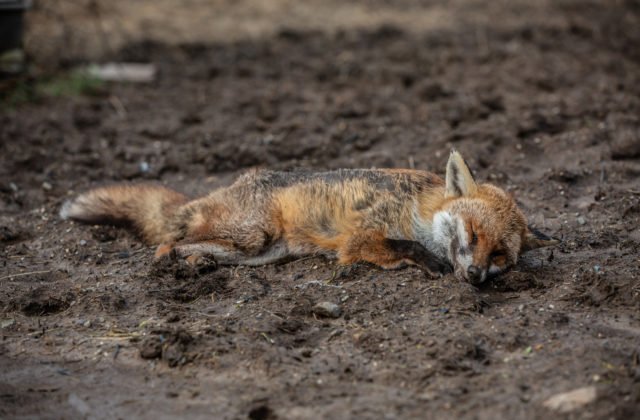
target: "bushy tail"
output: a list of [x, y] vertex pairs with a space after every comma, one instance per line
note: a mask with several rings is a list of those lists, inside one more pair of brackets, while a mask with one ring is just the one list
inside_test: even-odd
[[171, 240], [171, 220], [177, 209], [183, 204], [188, 201], [186, 196], [172, 190], [160, 186], [144, 185], [118, 185], [94, 189], [84, 193], [64, 204], [59, 212], [62, 219], [70, 219], [92, 224], [123, 224], [133, 227], [148, 243], [157, 244]]

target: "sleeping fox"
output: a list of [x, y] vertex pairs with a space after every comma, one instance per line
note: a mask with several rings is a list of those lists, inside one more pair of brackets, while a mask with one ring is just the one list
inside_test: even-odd
[[173, 253], [196, 265], [201, 257], [213, 257], [218, 264], [260, 265], [312, 254], [322, 254], [336, 258], [341, 265], [367, 261], [386, 269], [395, 269], [408, 264], [417, 265], [432, 276], [452, 270], [457, 278], [477, 285], [515, 265], [521, 253], [558, 242], [528, 227], [525, 217], [511, 196], [497, 186], [476, 183], [469, 168], [459, 153], [452, 150], [447, 164], [445, 179], [426, 171], [399, 169], [349, 169], [326, 172], [292, 172], [252, 171], [242, 176], [230, 186], [216, 190], [204, 197], [192, 200], [179, 193], [160, 186], [140, 185], [119, 185], [93, 189], [64, 204], [60, 213], [62, 218], [94, 224], [110, 223], [127, 224], [136, 230], [146, 242], [157, 245], [156, 258]]

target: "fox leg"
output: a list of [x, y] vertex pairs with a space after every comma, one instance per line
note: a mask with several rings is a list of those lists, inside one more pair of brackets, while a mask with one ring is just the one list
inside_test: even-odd
[[222, 264], [239, 264], [246, 256], [243, 252], [237, 249], [229, 242], [222, 240], [203, 240], [198, 242], [186, 241], [181, 241], [171, 246], [166, 244], [159, 247], [159, 251], [164, 246], [169, 247], [169, 253], [173, 253], [178, 256], [186, 259], [189, 264], [196, 265], [204, 256], [212, 256], [217, 263]]
[[158, 247], [158, 251], [156, 251], [156, 257], [161, 257], [172, 252], [180, 257], [185, 258], [188, 263], [193, 265], [197, 265], [203, 257], [211, 256], [218, 264], [225, 265], [248, 265], [252, 266], [261, 265], [277, 262], [287, 258], [291, 256], [288, 248], [284, 242], [280, 241], [269, 245], [269, 246], [251, 250], [238, 249], [237, 246], [228, 241], [218, 239], [214, 240], [206, 240], [194, 242], [180, 242], [174, 245], [165, 244]]
[[372, 263], [386, 269], [392, 269], [399, 268], [405, 265], [417, 265], [431, 276], [437, 276], [437, 273], [445, 273], [451, 270], [449, 265], [417, 242], [406, 240], [400, 240], [387, 238], [379, 232], [363, 232], [352, 235], [343, 247], [338, 252], [340, 263], [349, 264], [364, 261]]
[[391, 239], [387, 238], [385, 240], [390, 249], [391, 249], [400, 255], [404, 255], [409, 264], [417, 265], [428, 273], [439, 273], [446, 274], [452, 271], [451, 265], [434, 254], [416, 241]]
[[163, 243], [157, 246], [154, 256], [157, 259], [159, 259], [169, 255], [173, 249], [175, 244], [171, 243]]

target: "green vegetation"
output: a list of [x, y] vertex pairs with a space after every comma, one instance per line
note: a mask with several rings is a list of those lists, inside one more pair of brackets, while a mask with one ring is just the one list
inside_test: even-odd
[[25, 78], [4, 81], [0, 81], [0, 108], [11, 109], [15, 108], [26, 103], [35, 102], [50, 97], [70, 97], [96, 94], [100, 92], [104, 82], [91, 76], [84, 70], [76, 70], [67, 73], [63, 73], [50, 77], [36, 80]]

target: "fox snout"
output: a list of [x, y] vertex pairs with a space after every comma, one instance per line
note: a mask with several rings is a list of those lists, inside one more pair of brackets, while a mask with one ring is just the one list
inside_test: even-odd
[[472, 265], [468, 267], [467, 272], [467, 277], [469, 281], [473, 284], [476, 284], [482, 282], [483, 274], [483, 270], [482, 270], [478, 267], [474, 265]]
[[462, 281], [470, 282], [470, 284], [477, 285], [484, 283], [489, 277], [488, 270], [475, 265], [471, 265], [465, 268], [465, 267], [461, 265], [457, 265], [454, 271], [455, 277]]

